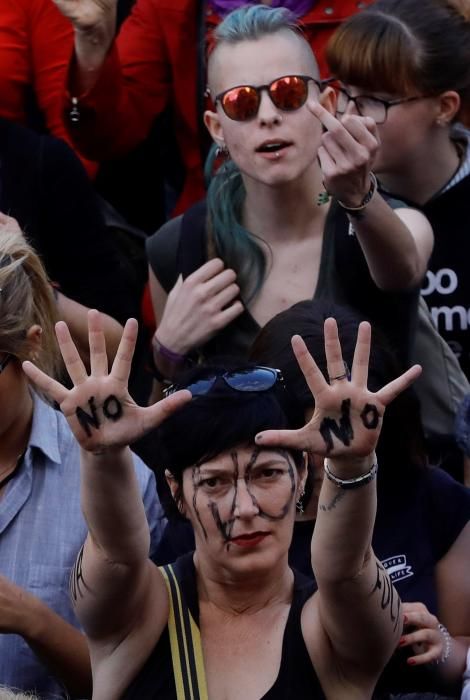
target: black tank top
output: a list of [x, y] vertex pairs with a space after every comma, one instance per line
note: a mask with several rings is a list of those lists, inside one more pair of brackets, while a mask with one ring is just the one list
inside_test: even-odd
[[[315, 589], [314, 583], [306, 577], [294, 570], [294, 587], [293, 598], [284, 633], [280, 669], [277, 679], [270, 690], [259, 700], [326, 700], [314, 669], [301, 632], [301, 614], [304, 604], [311, 596]], [[122, 696], [122, 700], [176, 700], [176, 691], [174, 678], [168, 629], [167, 627], [140, 672]], [[199, 615], [193, 552], [178, 558], [173, 567], [186, 603], [196, 623], [199, 624]]]

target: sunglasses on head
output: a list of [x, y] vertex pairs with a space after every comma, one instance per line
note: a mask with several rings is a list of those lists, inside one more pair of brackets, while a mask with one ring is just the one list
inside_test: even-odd
[[255, 367], [229, 371], [211, 372], [205, 377], [198, 378], [189, 384], [181, 384], [175, 383], [164, 390], [164, 398], [181, 389], [186, 389], [190, 391], [193, 397], [200, 396], [208, 394], [218, 381], [223, 380], [232, 390], [243, 392], [262, 392], [267, 391], [273, 387], [277, 382], [283, 382], [281, 370], [260, 366]]
[[245, 85], [236, 86], [218, 94], [214, 99], [215, 106], [218, 102], [227, 116], [235, 121], [248, 121], [257, 115], [261, 101], [261, 94], [263, 90], [267, 91], [274, 105], [282, 111], [295, 111], [302, 107], [307, 100], [309, 82], [314, 82], [320, 92], [321, 83], [310, 76], [300, 75], [287, 75], [274, 80], [269, 84], [257, 86]]

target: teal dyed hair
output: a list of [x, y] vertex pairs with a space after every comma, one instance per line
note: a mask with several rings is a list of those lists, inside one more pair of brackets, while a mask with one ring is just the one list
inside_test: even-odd
[[[229, 157], [211, 179], [214, 161], [215, 145], [209, 154], [206, 164], [206, 177], [210, 182], [207, 195], [208, 216], [216, 250], [227, 266], [235, 270], [243, 301], [247, 303], [257, 294], [264, 280], [266, 269], [266, 260], [263, 252], [254, 235], [241, 225], [243, 205], [246, 193], [240, 170]], [[234, 44], [248, 40], [257, 40], [286, 30], [301, 36], [295, 15], [286, 8], [271, 8], [264, 5], [255, 5], [236, 9], [230, 13], [214, 31], [215, 47], [226, 44]]]

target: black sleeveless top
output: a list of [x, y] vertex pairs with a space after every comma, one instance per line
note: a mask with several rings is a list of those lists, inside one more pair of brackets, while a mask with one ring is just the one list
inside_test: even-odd
[[[333, 199], [326, 219], [319, 268], [319, 274], [314, 298], [330, 301], [352, 308], [382, 332], [404, 366], [408, 366], [415, 332], [419, 294], [419, 287], [405, 291], [386, 291], [379, 288], [372, 279], [363, 251], [343, 209]], [[207, 261], [207, 213], [205, 201], [201, 201], [187, 210], [184, 215], [168, 222], [146, 241], [147, 258], [155, 275], [167, 293], [171, 290], [180, 274], [184, 279]], [[196, 353], [199, 360], [220, 356], [246, 357], [260, 327], [246, 308], [243, 313], [221, 331]], [[393, 209], [404, 205], [396, 199], [386, 198]]]
[[[301, 614], [304, 604], [311, 596], [315, 589], [314, 583], [306, 577], [294, 570], [294, 587], [293, 598], [284, 633], [280, 669], [277, 679], [270, 690], [259, 700], [326, 700], [314, 669], [301, 632]], [[176, 690], [174, 678], [168, 629], [167, 627], [138, 675], [122, 696], [122, 700], [176, 700]], [[192, 552], [179, 558], [172, 567], [177, 578], [185, 601], [196, 623], [199, 624], [199, 616], [195, 570]]]

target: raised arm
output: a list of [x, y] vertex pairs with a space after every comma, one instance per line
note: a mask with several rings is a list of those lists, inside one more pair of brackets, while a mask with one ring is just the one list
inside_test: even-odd
[[326, 458], [325, 471], [312, 546], [312, 565], [318, 585], [318, 594], [310, 601], [310, 610], [304, 610], [304, 636], [321, 679], [333, 698], [356, 697], [350, 687], [371, 691], [379, 674], [398, 643], [402, 628], [399, 598], [387, 574], [372, 552], [371, 542], [376, 506], [376, 465], [375, 448], [380, 432], [385, 407], [419, 375], [420, 369], [417, 365], [375, 394], [367, 391], [367, 381], [371, 326], [365, 322], [360, 325], [350, 381], [345, 371], [336, 325], [333, 319], [325, 321], [325, 346], [330, 380], [328, 384], [299, 336], [293, 339], [294, 352], [314, 397], [315, 411], [310, 423], [299, 431], [270, 431], [259, 436], [260, 444], [279, 444], [298, 449], [303, 449]]
[[346, 113], [340, 120], [313, 99], [308, 104], [311, 111], [321, 122], [325, 129], [318, 155], [320, 160], [326, 190], [344, 206], [367, 261], [371, 276], [378, 287], [384, 291], [404, 290], [420, 286], [425, 274], [433, 245], [433, 235], [431, 227], [424, 215], [413, 209], [392, 209], [376, 189], [376, 181], [371, 173], [374, 161], [380, 146], [375, 122], [370, 118]]
[[127, 321], [116, 357], [109, 374], [104, 336], [99, 313], [92, 310], [89, 314], [89, 333], [91, 372], [89, 377], [64, 322], [57, 323], [56, 332], [63, 359], [74, 386], [70, 391], [29, 363], [23, 369], [36, 385], [58, 403], [81, 447], [81, 490], [82, 506], [89, 530], [89, 535], [78, 557], [71, 579], [71, 593], [77, 612], [89, 639], [94, 666], [94, 682], [109, 686], [116, 694], [125, 688], [126, 681], [158, 638], [166, 623], [168, 607], [165, 585], [158, 571], [149, 561], [149, 531], [128, 445], [156, 426], [167, 416], [190, 398], [189, 392], [180, 392], [152, 407], [142, 408], [134, 403], [126, 388], [137, 334], [136, 320]]

